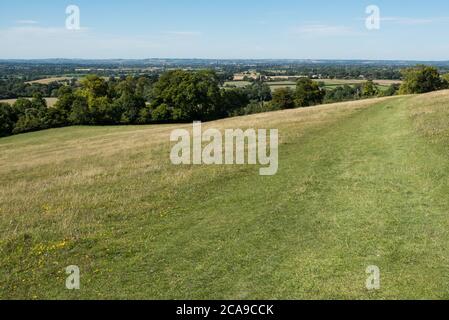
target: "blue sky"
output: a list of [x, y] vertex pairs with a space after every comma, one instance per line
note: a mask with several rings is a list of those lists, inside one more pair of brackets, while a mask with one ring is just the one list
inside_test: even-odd
[[[1, 0], [0, 5], [0, 58], [207, 58], [281, 58], [314, 59], [393, 59], [416, 60], [449, 60], [449, 1], [445, 0], [373, 0], [369, 1], [357, 0], [320, 0], [228, 0], [224, 1], [210, 0], [75, 0], [71, 1], [57, 0]], [[379, 30], [369, 30], [365, 27], [366, 9], [367, 5], [377, 5], [381, 11], [381, 24]], [[69, 30], [65, 29], [66, 7], [73, 4], [80, 8], [81, 30]]]

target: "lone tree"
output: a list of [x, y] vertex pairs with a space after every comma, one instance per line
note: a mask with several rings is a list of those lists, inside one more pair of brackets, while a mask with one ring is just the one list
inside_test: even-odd
[[414, 94], [425, 93], [444, 89], [448, 88], [448, 83], [446, 80], [442, 79], [437, 69], [433, 67], [429, 66], [422, 65], [418, 65], [418, 66], [411, 68], [406, 69], [402, 72], [404, 81], [400, 89], [400, 94]]

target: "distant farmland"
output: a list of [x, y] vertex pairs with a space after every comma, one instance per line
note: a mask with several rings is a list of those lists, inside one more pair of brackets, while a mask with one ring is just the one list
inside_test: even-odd
[[49, 84], [53, 82], [64, 82], [69, 81], [73, 78], [69, 77], [50, 77], [48, 78], [47, 78], [31, 81], [25, 83], [30, 84]]
[[[45, 99], [47, 103], [48, 107], [53, 107], [55, 104], [57, 100], [57, 98], [45, 98]], [[0, 103], [3, 103], [14, 104], [17, 99], [2, 99], [4, 100], [0, 100]], [[29, 99], [31, 99], [30, 97]]]
[[[362, 80], [356, 79], [352, 80], [340, 79], [321, 79], [316, 81], [320, 82], [324, 82], [327, 89], [333, 89], [339, 86], [346, 85], [352, 86], [358, 84], [366, 82], [366, 80]], [[282, 88], [289, 87], [293, 89], [296, 87], [296, 82], [292, 81], [276, 81], [274, 82], [266, 82], [270, 87], [273, 91], [278, 88]], [[403, 82], [399, 80], [374, 80], [379, 90], [384, 90], [392, 84], [399, 84]], [[241, 88], [251, 84], [249, 81], [229, 81], [224, 83], [224, 87], [230, 88], [233, 87]]]

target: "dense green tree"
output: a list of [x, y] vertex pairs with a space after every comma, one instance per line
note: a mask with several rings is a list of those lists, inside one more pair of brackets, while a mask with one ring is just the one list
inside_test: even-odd
[[117, 84], [116, 89], [118, 95], [121, 96], [125, 94], [134, 94], [136, 91], [137, 85], [137, 81], [134, 77], [128, 76], [125, 80], [121, 81]]
[[68, 119], [68, 115], [65, 111], [55, 108], [48, 108], [47, 112], [45, 114], [42, 119], [43, 125], [46, 128], [52, 128], [61, 127], [65, 126], [69, 124]]
[[87, 98], [82, 96], [76, 96], [74, 100], [70, 114], [68, 119], [72, 124], [77, 125], [86, 125], [92, 123], [88, 105]]
[[127, 92], [125, 91], [119, 99], [115, 100], [113, 104], [116, 106], [116, 111], [121, 113], [120, 122], [124, 124], [137, 124], [140, 117], [140, 110], [146, 108], [146, 105], [144, 99], [135, 95], [131, 92]]
[[246, 107], [250, 102], [248, 95], [245, 89], [241, 88], [231, 88], [233, 89], [222, 90], [222, 101], [224, 108], [226, 112], [223, 116], [228, 116], [236, 113], [235, 111]]
[[157, 106], [152, 112], [152, 120], [156, 121], [157, 122], [167, 122], [171, 120], [172, 120], [173, 116], [172, 114], [172, 110], [168, 105], [163, 103], [163, 104]]
[[285, 88], [279, 88], [274, 91], [272, 95], [272, 102], [273, 108], [281, 110], [284, 109], [290, 109], [295, 108], [295, 95], [293, 90], [287, 87]]
[[59, 98], [65, 95], [73, 94], [73, 88], [70, 86], [62, 86], [62, 87], [58, 89], [57, 96]]
[[204, 121], [213, 119], [218, 117], [218, 115], [223, 113], [221, 97], [218, 78], [214, 72], [208, 71], [203, 71], [191, 72], [180, 70], [168, 72], [161, 76], [158, 82], [154, 84], [151, 97], [152, 99], [151, 104], [154, 111], [161, 105], [165, 105], [172, 115], [174, 121], [190, 121], [199, 120]]
[[117, 87], [119, 83], [115, 77], [110, 77], [107, 83], [108, 88], [107, 91], [107, 96], [112, 100], [116, 99], [120, 96], [118, 92], [117, 91]]
[[150, 107], [148, 105], [139, 110], [139, 117], [137, 121], [137, 124], [146, 124], [151, 123], [152, 119], [152, 115]]
[[47, 105], [46, 101], [41, 93], [35, 93], [34, 95], [33, 93], [33, 98], [31, 100], [32, 108], [34, 108], [43, 112], [46, 112], [47, 110]]
[[370, 97], [377, 96], [378, 94], [378, 90], [376, 86], [372, 80], [370, 80], [362, 84], [362, 96], [365, 97]]
[[24, 114], [19, 116], [18, 120], [14, 127], [13, 132], [15, 134], [35, 131], [45, 129], [46, 127], [44, 123], [44, 118], [39, 110], [35, 108], [26, 109]]
[[429, 92], [444, 89], [448, 87], [447, 82], [442, 79], [437, 69], [433, 67], [423, 65], [419, 65], [415, 67], [403, 70], [403, 84], [401, 85], [400, 92], [403, 94], [416, 94]]
[[304, 107], [316, 105], [322, 103], [325, 95], [325, 90], [320, 87], [319, 83], [307, 78], [303, 78], [298, 80], [295, 93], [295, 103], [297, 107]]
[[68, 123], [68, 118], [70, 114], [75, 98], [72, 88], [68, 86], [63, 86], [58, 91], [58, 99], [53, 108], [51, 108], [47, 111], [51, 114], [49, 117], [54, 120], [52, 122], [60, 126]]
[[89, 113], [91, 117], [91, 124], [109, 125], [119, 123], [121, 115], [120, 113], [121, 109], [117, 105], [111, 104], [107, 96], [101, 96], [93, 99], [88, 100], [89, 109]]
[[93, 75], [89, 75], [81, 81], [81, 88], [77, 91], [76, 95], [83, 97], [87, 99], [88, 111], [86, 115], [82, 116], [79, 114], [83, 109], [85, 107], [80, 100], [74, 115], [71, 117], [72, 121], [80, 122], [83, 124], [91, 124], [110, 125], [119, 123], [121, 116], [121, 110], [118, 104], [111, 103], [110, 99], [108, 95], [109, 94], [115, 95], [115, 91], [111, 93], [111, 89], [103, 78]]
[[359, 99], [360, 98], [361, 86], [355, 86], [345, 85], [343, 86], [339, 86], [333, 89], [330, 89], [326, 90], [326, 94], [324, 100], [325, 103], [339, 102]]
[[13, 130], [13, 134], [35, 131], [48, 128], [47, 122], [48, 110], [46, 102], [41, 93], [35, 93], [33, 99], [29, 100], [27, 99], [20, 99], [16, 101], [13, 107], [16, 111], [17, 116], [18, 114], [18, 119]]
[[17, 116], [14, 111], [14, 110], [9, 104], [5, 103], [0, 103], [0, 137], [7, 136], [13, 133], [14, 126], [17, 120]]
[[240, 109], [234, 111], [231, 115], [234, 116], [238, 116], [254, 114], [273, 111], [280, 110], [276, 108], [275, 108], [271, 102], [262, 102], [254, 100], [252, 100], [248, 105]]
[[17, 116], [24, 115], [26, 110], [32, 108], [32, 104], [30, 100], [25, 98], [20, 98], [16, 100], [12, 107], [13, 107], [15, 114], [17, 114]]
[[245, 88], [248, 93], [248, 98], [251, 100], [260, 101], [258, 102], [266, 101], [270, 101], [272, 98], [271, 88], [265, 83], [259, 80], [257, 80], [252, 83], [252, 84]]
[[154, 83], [158, 81], [158, 77], [150, 76], [142, 76], [137, 79], [135, 95], [144, 99], [144, 100], [149, 101], [151, 97], [151, 91]]
[[449, 73], [446, 73], [441, 76], [443, 83], [443, 87], [445, 88], [449, 88]]
[[79, 93], [84, 96], [88, 99], [89, 103], [95, 99], [98, 98], [107, 96], [108, 92], [108, 86], [104, 79], [95, 75], [89, 75], [82, 79], [81, 82], [82, 88]]
[[400, 88], [400, 84], [391, 84], [386, 90], [380, 93], [381, 96], [392, 96], [397, 94]]

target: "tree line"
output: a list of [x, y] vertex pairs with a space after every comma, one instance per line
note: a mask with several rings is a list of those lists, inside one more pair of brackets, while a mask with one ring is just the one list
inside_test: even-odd
[[5, 80], [0, 80], [0, 99], [13, 99], [21, 97], [32, 97], [36, 93], [40, 93], [46, 97], [56, 97], [58, 90], [64, 85], [57, 82], [53, 82], [48, 84], [30, 83], [23, 82], [23, 79], [12, 78]]
[[90, 75], [82, 79], [79, 86], [60, 86], [54, 94], [59, 98], [53, 107], [48, 107], [41, 91], [35, 91], [32, 99], [19, 99], [12, 105], [0, 103], [0, 137], [15, 134], [71, 125], [119, 125], [203, 121], [207, 121], [234, 116], [270, 111], [312, 106], [328, 102], [342, 101], [397, 94], [420, 93], [449, 88], [448, 75], [442, 77], [434, 67], [418, 66], [403, 71], [404, 82], [401, 87], [393, 85], [384, 92], [379, 92], [375, 84], [371, 81], [355, 86], [342, 86], [327, 91], [323, 84], [304, 77], [299, 79], [295, 88], [279, 88], [273, 92], [265, 82], [255, 81], [244, 88], [222, 88], [222, 80], [213, 70], [193, 71], [176, 70], [167, 72], [158, 77], [142, 76], [117, 79], [112, 77], [107, 80], [96, 75]]

